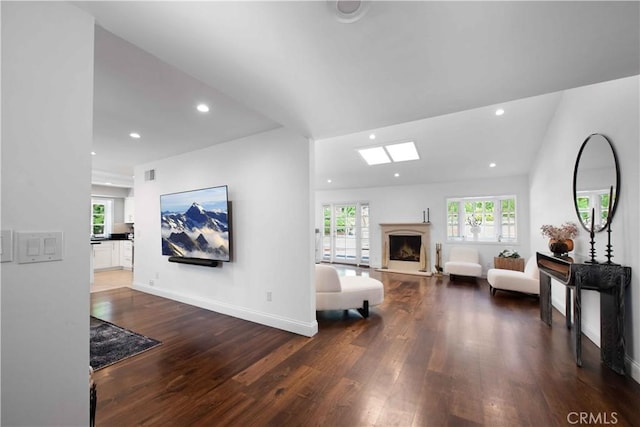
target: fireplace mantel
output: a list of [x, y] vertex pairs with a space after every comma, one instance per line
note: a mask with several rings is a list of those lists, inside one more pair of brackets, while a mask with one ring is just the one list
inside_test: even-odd
[[422, 222], [418, 223], [380, 223], [379, 225], [381, 228], [383, 233], [392, 232], [408, 231], [412, 231], [418, 233], [429, 233], [431, 223], [427, 222]]
[[[401, 223], [380, 223], [381, 231], [382, 255], [381, 260], [383, 269], [385, 270], [430, 275], [430, 250], [430, 223], [426, 222], [414, 223], [405, 222]], [[422, 245], [424, 250], [424, 255], [419, 262], [411, 261], [402, 261], [390, 259], [390, 251], [389, 235], [408, 236], [420, 236]]]

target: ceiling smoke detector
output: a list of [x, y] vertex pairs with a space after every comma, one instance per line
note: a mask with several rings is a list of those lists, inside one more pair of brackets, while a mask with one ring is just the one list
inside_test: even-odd
[[338, 21], [344, 23], [353, 23], [360, 19], [366, 12], [369, 6], [369, 0], [327, 0], [327, 3], [330, 9], [335, 15]]

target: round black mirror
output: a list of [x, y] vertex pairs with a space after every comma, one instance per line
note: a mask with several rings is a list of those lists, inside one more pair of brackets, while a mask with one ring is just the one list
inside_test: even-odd
[[619, 197], [620, 179], [618, 160], [612, 144], [605, 136], [597, 133], [589, 136], [583, 143], [578, 154], [574, 169], [573, 184], [574, 206], [581, 225], [585, 230], [598, 232], [604, 230], [613, 219]]

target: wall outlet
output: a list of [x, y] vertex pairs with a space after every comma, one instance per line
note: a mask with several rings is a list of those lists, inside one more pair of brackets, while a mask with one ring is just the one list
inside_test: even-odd
[[272, 292], [270, 291], [269, 290], [266, 294], [266, 301], [271, 302], [272, 300]]
[[155, 284], [154, 280], [149, 280], [149, 286], [153, 287]]
[[159, 279], [159, 272], [156, 272], [155, 275], [155, 279]]

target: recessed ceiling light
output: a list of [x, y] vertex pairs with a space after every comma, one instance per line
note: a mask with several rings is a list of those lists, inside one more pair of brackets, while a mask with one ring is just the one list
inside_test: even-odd
[[369, 135], [369, 139], [371, 140], [375, 140], [376, 136], [376, 135], [372, 133], [372, 134]]
[[414, 142], [407, 142], [391, 145], [384, 146], [387, 152], [388, 152], [394, 162], [399, 162], [412, 160], [416, 160], [420, 158], [418, 154]]
[[130, 137], [134, 139], [138, 139], [141, 138], [140, 134], [136, 132], [131, 132], [129, 135]]
[[209, 106], [203, 103], [199, 104], [198, 103], [197, 107], [196, 107], [198, 111], [204, 113], [209, 112]]
[[112, 183], [110, 182], [105, 182], [106, 185], [112, 185]]
[[91, 154], [93, 156], [95, 156], [97, 153], [94, 151], [92, 151]]
[[327, 0], [327, 4], [332, 12], [334, 13], [336, 18], [339, 22], [349, 24], [358, 21], [366, 12], [369, 6], [370, 0]]
[[401, 175], [399, 173], [395, 173], [394, 176], [394, 177], [398, 177]]
[[327, 179], [327, 183], [332, 183], [332, 180], [331, 179]]
[[361, 149], [357, 150], [367, 163], [369, 165], [376, 165], [381, 164], [390, 163], [391, 161], [384, 149], [381, 147], [373, 147], [375, 148]]
[[490, 169], [491, 168], [495, 168], [496, 167], [496, 163], [493, 163], [493, 162], [489, 164]]
[[505, 113], [504, 109], [500, 108], [496, 110], [495, 114], [498, 116], [500, 116], [504, 114]]

